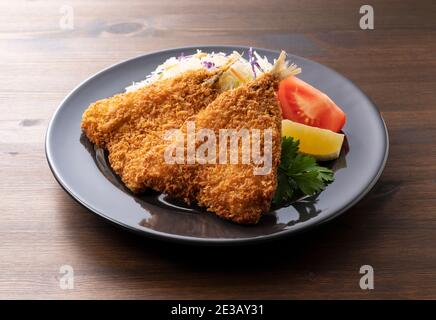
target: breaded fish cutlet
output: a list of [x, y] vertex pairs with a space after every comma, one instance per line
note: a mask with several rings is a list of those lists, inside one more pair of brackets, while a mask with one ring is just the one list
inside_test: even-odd
[[[162, 139], [164, 132], [148, 137], [151, 141], [140, 150], [143, 158], [143, 168], [138, 177], [139, 183], [158, 191], [182, 198], [187, 202], [195, 201], [221, 217], [242, 224], [250, 224], [257, 223], [264, 212], [268, 212], [277, 184], [276, 174], [280, 159], [281, 149], [281, 110], [277, 101], [276, 92], [279, 80], [295, 72], [294, 67], [287, 68], [282, 55], [271, 72], [263, 74], [252, 82], [221, 94], [210, 104], [189, 120], [194, 122], [197, 131], [204, 128], [213, 130], [217, 136], [219, 129], [256, 129], [263, 130], [270, 129], [272, 133], [272, 151], [271, 171], [264, 175], [254, 175], [255, 164], [168, 164], [163, 157], [170, 143]], [[187, 129], [187, 122], [180, 130], [186, 135]], [[259, 149], [264, 150], [264, 145]]]
[[157, 82], [135, 91], [116, 95], [110, 98], [100, 100], [90, 105], [83, 115], [81, 127], [89, 140], [98, 146], [107, 149], [109, 153], [109, 161], [113, 170], [119, 175], [128, 188], [134, 192], [140, 192], [144, 187], [137, 183], [136, 177], [141, 170], [142, 163], [138, 149], [144, 146], [146, 137], [154, 132], [180, 127], [186, 119], [196, 114], [203, 109], [218, 96], [219, 92], [214, 80], [218, 76], [220, 71], [210, 72], [204, 69], [192, 70], [175, 77]]
[[[205, 109], [196, 116], [196, 127], [213, 129], [216, 133], [222, 128], [241, 129], [246, 128], [264, 131], [270, 129], [272, 133], [272, 144], [271, 169], [269, 173], [257, 176], [254, 172], [256, 164], [226, 164], [200, 165], [196, 181], [198, 185], [199, 192], [196, 200], [209, 211], [213, 212], [222, 217], [243, 224], [258, 222], [262, 213], [268, 212], [277, 184], [276, 174], [280, 159], [281, 147], [281, 110], [276, 97], [276, 91], [278, 82], [273, 74], [269, 73], [260, 77], [249, 84], [225, 93], [221, 95]], [[262, 140], [260, 150], [267, 151]], [[241, 146], [239, 146], [239, 153], [241, 158]]]

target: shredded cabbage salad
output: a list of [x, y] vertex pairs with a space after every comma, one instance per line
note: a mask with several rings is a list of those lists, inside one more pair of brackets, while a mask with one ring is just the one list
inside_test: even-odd
[[186, 56], [182, 54], [178, 57], [171, 57], [158, 67], [142, 81], [134, 83], [126, 88], [126, 92], [133, 91], [157, 81], [173, 77], [187, 71], [203, 68], [212, 71], [224, 65], [231, 59], [237, 58], [237, 60], [220, 78], [218, 82], [219, 88], [223, 91], [235, 88], [255, 78], [262, 73], [267, 72], [272, 68], [274, 62], [270, 63], [266, 57], [261, 57], [257, 52], [250, 48], [248, 52], [248, 60], [242, 57], [242, 54], [235, 51], [229, 55], [222, 52], [214, 53], [216, 52], [208, 53], [199, 50], [194, 54]]

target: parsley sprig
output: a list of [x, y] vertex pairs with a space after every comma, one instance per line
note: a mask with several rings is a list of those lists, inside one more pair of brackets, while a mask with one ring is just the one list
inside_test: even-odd
[[325, 167], [319, 166], [314, 157], [303, 155], [298, 152], [299, 148], [299, 141], [289, 137], [282, 138], [282, 145], [281, 162], [279, 166], [277, 174], [278, 184], [274, 197], [273, 202], [276, 205], [292, 201], [297, 195], [312, 195], [323, 190], [327, 184], [333, 182], [334, 178], [333, 171]]

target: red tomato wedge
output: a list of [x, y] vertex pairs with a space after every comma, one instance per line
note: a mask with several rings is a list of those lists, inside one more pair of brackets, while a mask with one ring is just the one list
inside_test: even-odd
[[297, 77], [293, 76], [281, 81], [279, 85], [278, 96], [281, 106], [284, 120], [286, 119], [311, 126], [330, 130], [338, 133], [345, 125], [346, 119], [345, 113], [325, 94]]

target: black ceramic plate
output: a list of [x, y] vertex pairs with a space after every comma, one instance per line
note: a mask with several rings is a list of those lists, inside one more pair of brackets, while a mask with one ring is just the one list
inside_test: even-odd
[[[151, 192], [141, 196], [135, 196], [128, 191], [110, 169], [105, 152], [97, 149], [83, 136], [80, 127], [82, 113], [91, 102], [123, 92], [125, 87], [136, 81], [141, 80], [167, 58], [192, 53], [198, 48], [204, 51], [220, 51], [229, 53], [234, 50], [247, 53], [248, 47], [224, 46], [206, 46], [204, 47], [187, 47], [168, 50], [147, 54], [118, 64], [104, 70], [82, 83], [67, 96], [56, 111], [49, 125], [46, 138], [46, 153], [48, 161], [54, 175], [63, 188], [75, 199], [91, 211], [112, 222], [139, 233], [157, 238], [183, 242], [210, 244], [236, 244], [260, 241], [281, 237], [314, 226], [331, 219], [342, 213], [358, 202], [371, 188], [380, 176], [386, 161], [388, 150], [388, 136], [384, 122], [378, 110], [364, 94], [351, 82], [331, 69], [312, 61], [297, 56], [289, 55], [288, 59], [302, 67], [303, 72], [299, 77], [328, 94], [346, 112], [347, 122], [343, 131], [346, 135], [346, 141], [339, 159], [329, 164], [335, 170], [335, 181], [317, 196], [299, 201], [290, 206], [281, 208], [264, 215], [259, 224], [252, 226], [242, 226], [221, 219], [199, 208], [186, 205], [165, 195]], [[254, 49], [271, 60], [278, 57], [278, 52], [262, 49]]]

